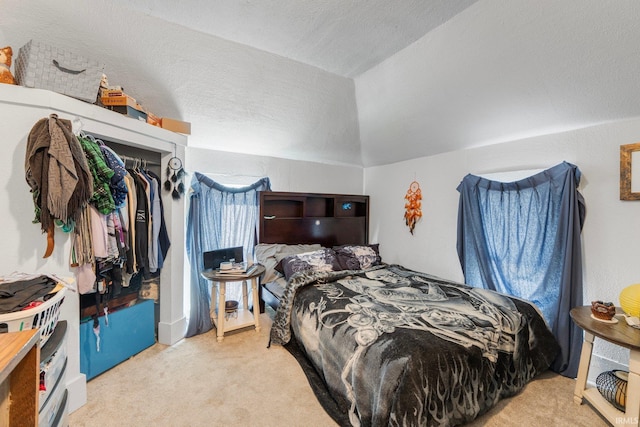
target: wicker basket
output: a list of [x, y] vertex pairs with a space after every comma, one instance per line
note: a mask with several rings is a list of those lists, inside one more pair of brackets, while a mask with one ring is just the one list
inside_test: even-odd
[[91, 103], [96, 102], [104, 67], [104, 65], [96, 61], [89, 60], [72, 52], [50, 46], [43, 43], [32, 40], [19, 49], [18, 55], [15, 61], [15, 77], [18, 84], [27, 87], [51, 90], [69, 96]]
[[628, 372], [619, 370], [605, 371], [598, 375], [596, 382], [597, 389], [605, 399], [619, 410], [624, 412], [626, 405], [626, 397], [628, 378]]
[[66, 289], [63, 285], [55, 294], [55, 295], [43, 303], [33, 308], [5, 314], [0, 314], [0, 325], [9, 332], [16, 332], [29, 329], [40, 328], [40, 336], [41, 348], [45, 344], [55, 329], [60, 313], [60, 308], [64, 299]]

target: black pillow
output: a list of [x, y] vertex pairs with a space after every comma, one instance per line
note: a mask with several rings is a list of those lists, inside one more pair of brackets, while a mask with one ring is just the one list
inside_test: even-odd
[[336, 254], [332, 249], [324, 248], [314, 251], [293, 255], [282, 259], [276, 269], [281, 268], [282, 272], [287, 280], [295, 273], [301, 271], [333, 271], [340, 270], [340, 266], [337, 261]]
[[342, 270], [360, 270], [369, 268], [381, 264], [381, 258], [379, 254], [379, 244], [372, 244], [370, 245], [347, 245], [337, 246], [333, 248], [336, 254], [339, 265]]

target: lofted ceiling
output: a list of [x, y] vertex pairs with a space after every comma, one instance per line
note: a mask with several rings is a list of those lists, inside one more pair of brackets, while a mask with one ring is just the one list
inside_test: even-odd
[[203, 33], [215, 36], [308, 64], [341, 76], [354, 77], [406, 47], [474, 3], [478, 0], [263, 0], [114, 0], [115, 4]]
[[370, 167], [457, 150], [567, 131], [640, 116], [640, 51], [639, 0], [135, 0], [66, 0], [60, 4], [49, 0], [0, 0], [0, 46], [13, 45], [14, 51], [32, 38], [103, 60], [110, 84], [119, 85], [156, 115], [191, 121], [190, 147], [299, 160]]

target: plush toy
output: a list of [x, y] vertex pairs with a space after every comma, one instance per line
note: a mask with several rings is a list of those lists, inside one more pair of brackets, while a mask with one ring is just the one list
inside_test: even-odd
[[12, 47], [8, 46], [0, 49], [0, 83], [12, 84], [15, 85], [17, 84], [10, 70], [12, 59], [13, 52], [12, 52]]

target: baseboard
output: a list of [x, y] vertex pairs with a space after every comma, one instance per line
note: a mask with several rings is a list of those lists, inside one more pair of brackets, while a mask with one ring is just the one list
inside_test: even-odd
[[83, 406], [87, 403], [87, 395], [86, 378], [85, 374], [79, 374], [74, 378], [67, 378], [67, 383], [66, 383], [68, 394], [68, 412], [71, 413]]
[[162, 344], [172, 345], [184, 338], [186, 331], [186, 317], [183, 317], [178, 320], [174, 322], [170, 323], [164, 322], [159, 322], [158, 327], [158, 342]]

